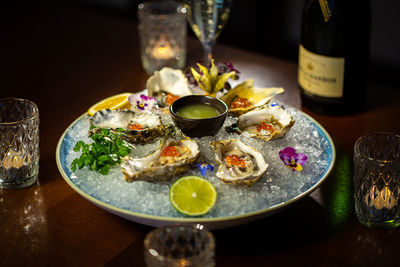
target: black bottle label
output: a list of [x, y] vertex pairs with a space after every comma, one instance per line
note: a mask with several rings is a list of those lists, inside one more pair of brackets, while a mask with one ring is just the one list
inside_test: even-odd
[[299, 85], [303, 88], [305, 94], [331, 98], [339, 98], [343, 96], [343, 89], [344, 73], [345, 59], [342, 57], [332, 57], [324, 56], [310, 52], [301, 45], [300, 44], [299, 51], [298, 80]]

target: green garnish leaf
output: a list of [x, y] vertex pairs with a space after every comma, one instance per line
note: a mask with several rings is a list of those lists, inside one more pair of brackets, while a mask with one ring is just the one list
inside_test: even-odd
[[85, 144], [83, 141], [78, 141], [75, 146], [73, 150], [76, 152], [79, 152], [80, 150]]
[[100, 163], [101, 163], [108, 160], [108, 156], [106, 155], [102, 155], [97, 158], [97, 159], [99, 162]]
[[71, 164], [71, 169], [74, 171], [76, 171], [79, 159], [80, 158], [75, 158]]
[[111, 165], [107, 164], [102, 167], [101, 168], [99, 171], [100, 173], [104, 175], [108, 174], [110, 167], [110, 166]]
[[115, 133], [109, 128], [104, 128], [89, 137], [95, 142], [87, 144], [82, 141], [78, 141], [73, 149], [76, 152], [82, 151], [82, 153], [79, 158], [76, 158], [72, 161], [71, 166], [72, 171], [76, 171], [78, 167], [80, 169], [86, 166], [91, 170], [96, 171], [104, 175], [108, 174], [110, 167], [121, 162], [121, 158], [127, 155], [131, 152], [131, 146], [125, 141], [121, 137], [125, 135], [125, 129], [118, 129]]

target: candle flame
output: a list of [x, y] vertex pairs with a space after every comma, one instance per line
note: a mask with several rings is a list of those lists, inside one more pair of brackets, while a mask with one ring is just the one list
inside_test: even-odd
[[392, 191], [390, 190], [388, 185], [385, 185], [382, 190], [379, 190], [376, 185], [373, 185], [365, 196], [364, 199], [365, 203], [370, 207], [374, 207], [379, 210], [383, 208], [391, 209], [392, 208], [397, 205], [397, 200], [394, 195]]
[[[24, 156], [26, 153], [27, 152], [23, 149], [16, 152], [14, 150], [10, 149], [6, 154], [2, 162], [2, 164], [6, 169], [13, 168], [19, 168], [30, 163], [30, 157], [28, 156]], [[26, 162], [25, 160], [26, 157]]]
[[175, 56], [175, 52], [174, 50], [168, 41], [161, 39], [163, 40], [161, 40], [157, 42], [152, 50], [152, 55], [155, 59], [166, 60], [173, 58]]

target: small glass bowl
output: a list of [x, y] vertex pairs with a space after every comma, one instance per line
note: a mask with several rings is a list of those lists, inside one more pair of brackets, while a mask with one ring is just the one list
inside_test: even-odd
[[[170, 106], [170, 113], [173, 120], [176, 126], [181, 129], [184, 134], [190, 137], [195, 137], [212, 136], [218, 133], [223, 125], [228, 113], [228, 106], [221, 100], [210, 96], [202, 95], [188, 95], [175, 100]], [[221, 113], [219, 116], [201, 119], [192, 119], [180, 117], [177, 112], [181, 107], [191, 104], [205, 104], [214, 106]]]

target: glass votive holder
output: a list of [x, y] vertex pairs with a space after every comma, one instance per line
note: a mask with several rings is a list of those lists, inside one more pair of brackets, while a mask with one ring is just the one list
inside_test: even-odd
[[13, 98], [0, 99], [0, 188], [10, 189], [17, 188], [23, 188], [31, 185], [36, 182], [38, 176], [39, 166], [39, 111], [36, 104], [29, 100]]
[[198, 225], [176, 225], [157, 228], [146, 235], [144, 242], [145, 257], [146, 265], [150, 267], [161, 267], [159, 266], [172, 267], [184, 266], [191, 267], [211, 267], [215, 266], [214, 256], [215, 242], [213, 235], [201, 225], [197, 224]]
[[139, 25], [138, 25], [140, 41], [141, 57], [143, 67], [148, 74], [152, 74], [156, 71], [164, 67], [169, 67], [177, 69], [181, 69], [185, 66], [186, 60], [186, 38], [187, 32], [186, 13], [186, 9], [181, 3], [173, 1], [151, 1], [138, 4], [138, 11]]
[[400, 136], [393, 133], [372, 133], [361, 137], [355, 142], [353, 161], [354, 159], [354, 187], [355, 209], [358, 220], [364, 225], [374, 227], [380, 227], [393, 229], [400, 225], [400, 208], [399, 204], [400, 198]]

